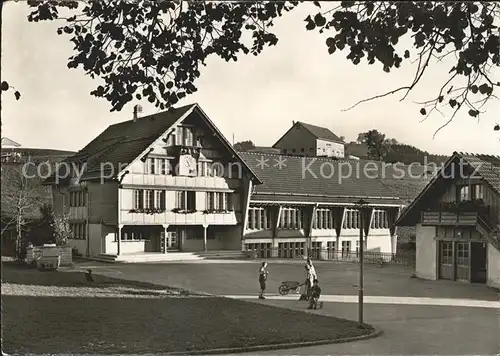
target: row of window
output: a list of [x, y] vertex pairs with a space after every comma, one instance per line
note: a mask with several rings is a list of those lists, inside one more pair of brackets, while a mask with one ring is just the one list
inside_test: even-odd
[[233, 211], [232, 195], [231, 193], [219, 192], [207, 192], [206, 203], [206, 210], [225, 211]]
[[[168, 146], [176, 145], [193, 146], [203, 146], [204, 142], [204, 136], [196, 133], [194, 127], [188, 126], [178, 126], [175, 132], [168, 135], [166, 142]], [[194, 141], [196, 136], [196, 142]]]
[[[271, 215], [268, 209], [260, 207], [250, 207], [248, 213], [248, 229], [253, 230], [262, 230], [271, 228]], [[284, 229], [299, 229], [303, 228], [303, 211], [299, 208], [283, 208], [281, 213], [280, 222], [278, 227]], [[333, 209], [326, 209], [322, 208], [316, 210], [316, 215], [313, 224], [313, 229], [335, 229]], [[347, 209], [345, 212], [345, 218], [343, 224], [343, 229], [359, 229], [359, 213], [357, 210]], [[380, 210], [374, 210], [371, 224], [371, 228], [375, 229], [388, 228], [387, 212]]]
[[334, 222], [334, 218], [333, 213], [335, 212], [331, 209], [317, 209], [316, 212], [316, 218], [313, 222], [313, 228], [318, 229], [334, 229], [335, 227]]
[[87, 224], [85, 223], [70, 223], [70, 228], [72, 235], [72, 239], [83, 240], [87, 239]]
[[[375, 229], [380, 229], [389, 227], [387, 215], [387, 212], [383, 210], [374, 210], [371, 222], [370, 228]], [[359, 222], [359, 211], [357, 210], [347, 209], [345, 213], [345, 217], [343, 223], [343, 229], [360, 229]]]
[[458, 190], [458, 197], [457, 197], [459, 201], [464, 201], [475, 200], [484, 199], [484, 192], [483, 185], [479, 184], [474, 184], [472, 185], [468, 185], [459, 187]]
[[[142, 190], [138, 189], [134, 191], [134, 201], [133, 206], [135, 210], [148, 209], [157, 209], [166, 210], [166, 190]], [[206, 192], [206, 210], [225, 211], [232, 211], [233, 209], [232, 193], [220, 192]], [[177, 191], [176, 194], [175, 208], [184, 211], [196, 211], [196, 191]]]
[[303, 225], [303, 217], [302, 210], [298, 208], [282, 208], [281, 213], [280, 219], [279, 228], [286, 229], [301, 229]]
[[247, 229], [254, 230], [261, 230], [270, 229], [272, 220], [271, 216], [271, 212], [269, 209], [254, 207], [250, 207], [248, 213], [248, 218]]
[[72, 207], [77, 207], [86, 206], [86, 195], [84, 191], [73, 191], [69, 192], [69, 206]]
[[139, 190], [134, 190], [134, 199], [133, 208], [137, 210], [142, 209], [160, 209], [164, 210], [166, 207], [166, 190], [141, 190], [137, 189]]
[[[194, 163], [190, 169], [194, 172], [196, 176], [205, 177], [214, 177], [237, 178], [241, 176], [241, 166], [237, 163], [228, 164], [226, 165], [220, 162], [215, 162], [199, 161]], [[168, 175], [179, 174], [176, 171], [171, 159], [149, 157], [144, 164], [144, 170], [146, 174], [163, 175]]]

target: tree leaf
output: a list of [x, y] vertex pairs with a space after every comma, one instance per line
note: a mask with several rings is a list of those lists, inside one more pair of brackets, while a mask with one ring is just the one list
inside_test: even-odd
[[473, 117], [477, 117], [479, 115], [479, 111], [478, 111], [474, 109], [470, 109], [468, 112], [469, 115]]
[[315, 15], [314, 20], [315, 25], [319, 27], [323, 27], [326, 23], [326, 18], [320, 13], [319, 13]]
[[420, 110], [420, 114], [422, 115], [426, 115], [427, 113], [425, 108], [421, 108]]
[[310, 16], [310, 15], [304, 20], [307, 22], [306, 27], [307, 30], [314, 30], [316, 26], [315, 23]]
[[21, 98], [21, 95], [19, 91], [15, 91], [14, 95], [17, 101], [18, 100]]
[[6, 81], [2, 81], [0, 85], [1, 90], [3, 91], [7, 91], [9, 89], [9, 85]]

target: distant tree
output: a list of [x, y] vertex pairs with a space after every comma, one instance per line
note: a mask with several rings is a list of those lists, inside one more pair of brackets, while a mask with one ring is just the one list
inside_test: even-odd
[[235, 143], [234, 146], [233, 146], [236, 151], [239, 151], [244, 152], [249, 150], [255, 148], [255, 147], [254, 143], [250, 140], [246, 140], [248, 141], [243, 141]]
[[1, 202], [2, 238], [6, 230], [15, 229], [16, 233], [16, 258], [22, 259], [23, 236], [28, 230], [30, 221], [38, 219], [40, 210], [43, 205], [49, 203], [50, 199], [46, 188], [42, 186], [41, 178], [36, 175], [36, 167], [30, 161], [22, 163], [2, 164], [1, 171]]
[[396, 139], [392, 138], [393, 139], [386, 139], [386, 143], [389, 145], [398, 145], [399, 143]]
[[[140, 0], [136, 1], [106, 0], [87, 2], [43, 0], [28, 0], [34, 11], [27, 17], [29, 21], [64, 19], [65, 23], [57, 30], [58, 34], [69, 35], [75, 51], [68, 61], [68, 68], [82, 67], [88, 76], [102, 78], [97, 87], [90, 94], [107, 99], [111, 104], [111, 110], [121, 110], [126, 103], [144, 98], [162, 109], [170, 107], [186, 96], [196, 91], [195, 80], [201, 76], [200, 65], [204, 65], [209, 56], [216, 55], [227, 61], [236, 61], [239, 53], [259, 55], [264, 47], [276, 45], [279, 39], [270, 31], [277, 18], [299, 6], [300, 1], [160, 1]], [[452, 61], [447, 71], [450, 77], [441, 85], [437, 86], [435, 95], [421, 104], [420, 114], [427, 116], [444, 104], [454, 109], [450, 121], [461, 108], [466, 108], [470, 116], [477, 117], [500, 83], [493, 70], [500, 65], [498, 22], [500, 18], [500, 6], [498, 2], [426, 1], [357, 1], [323, 2], [313, 1], [318, 10], [305, 18], [305, 30], [329, 34], [325, 42], [329, 55], [342, 50], [354, 65], [358, 65], [364, 57], [369, 64], [379, 63], [384, 72], [399, 68], [404, 61], [417, 62], [415, 76], [409, 84], [358, 102], [355, 106], [363, 102], [404, 91], [403, 100], [420, 82], [427, 68], [447, 57]], [[57, 7], [65, 7], [73, 10], [70, 17], [62, 17]], [[404, 38], [412, 41], [411, 47], [395, 48]], [[249, 46], [246, 37], [252, 38]]]
[[341, 141], [345, 142], [345, 136], [341, 136], [339, 137]]
[[364, 134], [365, 140], [364, 144], [366, 145], [368, 149], [369, 157], [376, 160], [383, 160], [386, 155], [387, 155], [388, 151], [388, 144], [385, 138], [385, 134], [380, 133], [377, 129], [372, 129]]
[[367, 139], [366, 132], [362, 132], [364, 133], [359, 133], [357, 138], [356, 143], [363, 144], [365, 144]]

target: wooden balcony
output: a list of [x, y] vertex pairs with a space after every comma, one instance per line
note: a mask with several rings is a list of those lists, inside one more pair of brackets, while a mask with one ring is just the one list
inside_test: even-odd
[[421, 217], [422, 225], [427, 226], [476, 226], [478, 221], [478, 212], [449, 212], [427, 211], [423, 211]]

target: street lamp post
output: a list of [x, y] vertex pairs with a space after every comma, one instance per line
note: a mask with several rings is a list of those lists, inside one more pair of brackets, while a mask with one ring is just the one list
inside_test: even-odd
[[358, 209], [359, 215], [359, 269], [359, 278], [358, 301], [358, 317], [359, 327], [363, 326], [363, 310], [364, 288], [364, 243], [363, 239], [364, 221], [364, 217], [363, 210], [367, 203], [367, 202], [362, 199], [355, 203]]

